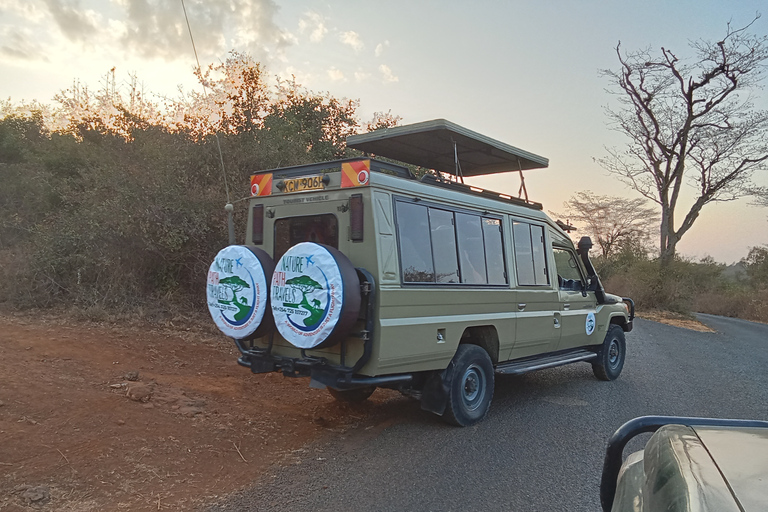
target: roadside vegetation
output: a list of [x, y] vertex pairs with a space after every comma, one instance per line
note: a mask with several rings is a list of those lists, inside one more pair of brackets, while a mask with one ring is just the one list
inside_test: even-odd
[[255, 170], [347, 157], [344, 141], [348, 134], [397, 123], [397, 118], [381, 113], [366, 125], [356, 117], [357, 102], [312, 92], [291, 81], [269, 84], [258, 63], [245, 54], [233, 53], [225, 63], [211, 67], [199, 76], [207, 86], [207, 93], [183, 93], [179, 98], [150, 101], [140, 91], [135, 78], [119, 87], [112, 70], [95, 93], [79, 83], [56, 96], [54, 105], [0, 103], [0, 303], [7, 308], [72, 308], [90, 318], [142, 317], [164, 319], [203, 309], [204, 279], [213, 256], [228, 242], [225, 206], [227, 199], [217, 144], [221, 145], [230, 199], [234, 203], [238, 242], [244, 239], [245, 203], [236, 201], [248, 195], [249, 175]]
[[597, 195], [587, 191], [576, 192], [564, 205], [562, 213], [549, 212], [555, 218], [565, 219], [578, 228], [571, 236], [576, 242], [582, 236], [590, 236], [594, 245], [592, 260], [608, 292], [632, 298], [640, 312], [654, 310], [669, 311], [684, 316], [699, 312], [768, 322], [768, 246], [753, 246], [745, 257], [731, 265], [716, 262], [712, 257], [706, 257], [698, 261], [676, 254], [671, 260], [665, 261], [660, 257], [653, 235], [658, 229], [659, 217], [647, 200]]
[[604, 284], [610, 292], [633, 298], [639, 311], [666, 310], [686, 315], [696, 312], [735, 317], [768, 323], [768, 257], [768, 247], [753, 247], [748, 257], [733, 265], [728, 266], [708, 258], [697, 261], [678, 256], [664, 267], [658, 258], [650, 258], [647, 254], [623, 251], [608, 259], [598, 258], [595, 264]]

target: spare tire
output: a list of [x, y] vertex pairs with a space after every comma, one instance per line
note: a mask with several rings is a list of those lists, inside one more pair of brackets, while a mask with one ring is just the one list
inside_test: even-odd
[[277, 330], [285, 339], [298, 348], [307, 349], [331, 346], [346, 336], [358, 317], [361, 301], [360, 282], [354, 266], [344, 254], [330, 246], [309, 242], [302, 242], [290, 248], [276, 264], [271, 284], [271, 308]]
[[255, 247], [233, 245], [220, 250], [209, 269], [206, 289], [208, 309], [217, 327], [226, 335], [239, 340], [259, 337], [269, 332], [274, 326], [269, 307], [269, 281], [274, 270], [274, 260], [264, 251]]

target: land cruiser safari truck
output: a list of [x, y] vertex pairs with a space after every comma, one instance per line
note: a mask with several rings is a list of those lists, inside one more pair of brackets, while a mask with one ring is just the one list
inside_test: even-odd
[[625, 361], [625, 332], [631, 331], [634, 314], [632, 301], [606, 293], [587, 255], [592, 242], [584, 236], [575, 248], [563, 226], [546, 216], [537, 202], [464, 185], [464, 177], [511, 171], [520, 172], [548, 166], [547, 159], [481, 135], [442, 119], [348, 137], [348, 147], [434, 171], [419, 179], [407, 167], [368, 157], [260, 171], [252, 175], [245, 245], [231, 245], [218, 253], [208, 273], [207, 296], [210, 313], [222, 332], [233, 338], [241, 353], [238, 362], [255, 373], [280, 372], [289, 377], [309, 377], [311, 387], [326, 388], [340, 401], [363, 401], [378, 387], [397, 389], [420, 400], [422, 407], [461, 427], [477, 423], [487, 414], [494, 391], [494, 374], [515, 374], [577, 362], [589, 362], [598, 380], [617, 379]]

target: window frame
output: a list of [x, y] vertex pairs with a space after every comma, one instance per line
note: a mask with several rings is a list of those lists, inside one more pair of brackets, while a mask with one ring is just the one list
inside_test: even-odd
[[[579, 281], [581, 282], [585, 290], [587, 286], [587, 278], [579, 257], [574, 249], [558, 245], [553, 244], [552, 247], [555, 276], [559, 276], [557, 263], [557, 259], [555, 255], [555, 251], [564, 251], [572, 257], [576, 263], [576, 270], [580, 277]], [[578, 290], [573, 290], [562, 288], [558, 280], [557, 289], [563, 291], [580, 291]]]
[[[282, 220], [288, 220], [302, 218], [316, 218], [322, 216], [330, 216], [336, 221], [336, 245], [334, 248], [338, 249], [341, 242], [341, 235], [339, 227], [340, 224], [338, 216], [334, 213], [326, 212], [326, 213], [303, 215], [287, 216], [274, 219], [273, 226], [273, 239], [272, 256], [275, 263], [280, 259], [276, 257], [277, 251], [277, 236], [278, 222]], [[292, 247], [292, 245], [288, 248]], [[289, 237], [290, 239], [290, 232]]]
[[[540, 223], [534, 220], [521, 217], [510, 216], [510, 230], [512, 237], [512, 251], [514, 256], [515, 278], [515, 284], [518, 288], [523, 287], [527, 289], [554, 289], [553, 278], [551, 271], [552, 269], [547, 252], [547, 247], [551, 245], [549, 241], [548, 225], [545, 223]], [[534, 256], [533, 241], [531, 238], [531, 225], [542, 229], [544, 266], [546, 278], [548, 282], [543, 284], [521, 284], [518, 272], [520, 263], [516, 246], [515, 223], [528, 225], [529, 238], [531, 241], [531, 262], [533, 266], [533, 276], [535, 281], [536, 272], [536, 268]]]
[[[448, 287], [498, 289], [509, 289], [511, 284], [504, 230], [504, 220], [505, 214], [498, 214], [485, 211], [472, 210], [467, 208], [451, 206], [433, 201], [411, 196], [393, 195], [392, 201], [399, 271], [400, 284], [405, 287], [442, 288]], [[397, 204], [400, 202], [424, 206], [427, 210], [427, 218], [430, 237], [430, 249], [432, 260], [432, 268], [435, 269], [435, 260], [429, 208], [439, 209], [453, 214], [453, 222], [457, 267], [460, 282], [456, 283], [421, 282], [410, 282], [404, 280], [400, 229]], [[481, 221], [481, 232], [483, 239], [483, 255], [486, 266], [486, 279], [488, 279], [486, 246], [485, 241], [485, 231], [482, 227], [482, 218], [498, 220], [501, 240], [502, 260], [505, 283], [466, 283], [460, 281], [463, 280], [459, 253], [460, 248], [456, 224], [456, 213], [466, 214], [478, 217]]]

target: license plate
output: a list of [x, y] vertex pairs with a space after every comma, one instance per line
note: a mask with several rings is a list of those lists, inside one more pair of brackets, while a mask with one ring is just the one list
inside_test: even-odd
[[312, 176], [289, 179], [285, 179], [284, 182], [283, 192], [288, 193], [309, 190], [321, 190], [325, 188], [325, 185], [322, 180], [323, 176], [321, 175], [315, 175], [317, 176]]

